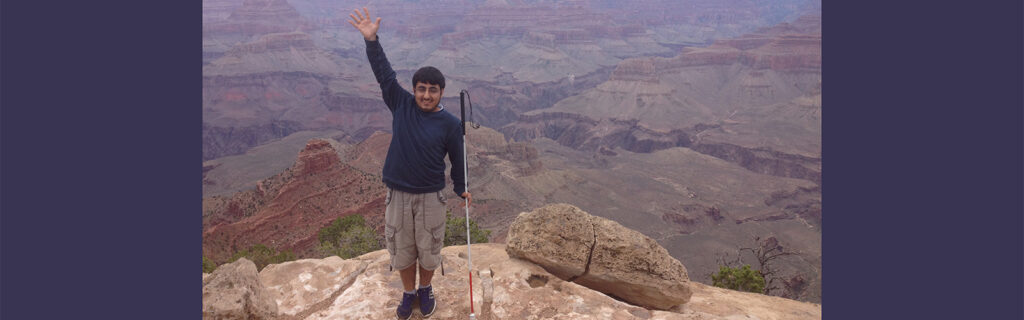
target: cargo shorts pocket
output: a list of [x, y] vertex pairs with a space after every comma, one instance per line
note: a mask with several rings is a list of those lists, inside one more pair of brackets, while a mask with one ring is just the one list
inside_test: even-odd
[[432, 234], [433, 241], [431, 249], [431, 254], [436, 255], [440, 254], [440, 252], [444, 244], [443, 244], [445, 232], [446, 231], [444, 225], [442, 225], [431, 232]]
[[439, 190], [436, 194], [439, 201], [442, 205], [445, 205], [447, 201], [447, 198], [442, 194], [444, 193], [440, 191]]
[[[387, 197], [385, 201], [386, 205], [385, 212], [385, 226], [391, 228], [396, 232], [402, 230], [403, 224], [403, 212], [397, 208], [391, 205], [394, 195], [394, 191], [389, 188], [388, 190]], [[400, 203], [396, 203], [396, 205], [400, 205]]]
[[390, 256], [394, 257], [396, 252], [395, 231], [394, 227], [389, 226], [385, 226], [385, 236], [386, 248], [390, 255]]
[[439, 254], [443, 246], [444, 236], [445, 235], [447, 210], [446, 205], [447, 199], [441, 191], [436, 192], [437, 204], [426, 217], [425, 221], [425, 225], [430, 232], [433, 241], [430, 248], [432, 254]]
[[396, 240], [396, 233], [401, 230], [403, 222], [402, 216], [402, 212], [390, 205], [394, 196], [394, 191], [388, 187], [388, 190], [385, 202], [386, 203], [385, 216], [385, 244], [388, 251], [393, 257], [397, 251]]

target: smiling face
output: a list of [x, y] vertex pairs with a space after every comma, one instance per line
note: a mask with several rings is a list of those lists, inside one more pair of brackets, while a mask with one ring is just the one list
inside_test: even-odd
[[438, 111], [438, 105], [443, 94], [443, 88], [436, 84], [430, 84], [422, 82], [415, 83], [414, 93], [416, 104], [423, 112], [434, 112]]

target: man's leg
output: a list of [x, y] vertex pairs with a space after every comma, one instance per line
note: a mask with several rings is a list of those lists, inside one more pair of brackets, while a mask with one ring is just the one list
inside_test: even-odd
[[431, 284], [434, 270], [439, 267], [442, 259], [440, 252], [443, 245], [446, 212], [444, 196], [439, 192], [423, 194], [422, 209], [416, 220], [416, 235], [420, 278], [419, 282], [420, 286], [417, 290], [417, 296], [419, 300], [421, 313], [425, 319], [433, 314], [437, 305]]
[[[431, 270], [427, 270], [421, 267], [419, 267], [420, 280], [419, 281], [420, 287], [424, 287], [432, 285], [431, 284], [432, 277], [435, 271]], [[404, 277], [403, 279], [403, 284], [404, 282]]]
[[419, 287], [417, 290], [417, 297], [420, 303], [420, 310], [423, 318], [427, 318], [431, 316], [436, 309], [436, 303], [431, 284], [431, 280], [434, 272], [430, 270], [425, 269], [421, 266], [419, 268], [420, 276]]
[[[416, 263], [400, 271], [400, 276], [402, 281], [403, 287], [405, 292], [410, 292], [416, 289], [415, 285], [417, 264]], [[423, 268], [420, 268], [422, 273]], [[429, 279], [428, 282], [429, 285]]]
[[399, 271], [401, 279], [403, 283], [404, 291], [402, 298], [398, 307], [396, 310], [397, 319], [402, 320], [409, 319], [413, 311], [413, 304], [416, 298], [416, 292], [414, 287], [415, 281], [417, 264], [413, 263], [412, 265]]
[[419, 267], [419, 286], [422, 287], [430, 286], [434, 272], [440, 265], [442, 258], [440, 254], [443, 243], [445, 228], [446, 209], [445, 205], [446, 199], [440, 192], [436, 192], [419, 195], [423, 197], [422, 208], [415, 220], [416, 234], [417, 239], [416, 243], [418, 255], [417, 259]]
[[404, 290], [395, 313], [398, 319], [409, 319], [413, 311], [413, 306], [416, 296], [415, 290], [416, 264], [417, 253], [416, 248], [412, 207], [410, 202], [411, 198], [409, 194], [396, 190], [389, 190], [388, 196], [385, 201], [386, 205], [385, 220], [385, 233], [388, 251], [391, 255], [391, 265], [399, 271], [403, 284]]

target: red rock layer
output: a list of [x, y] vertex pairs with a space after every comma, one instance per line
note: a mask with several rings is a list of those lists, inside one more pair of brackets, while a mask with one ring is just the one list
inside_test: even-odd
[[379, 176], [366, 173], [341, 162], [336, 150], [325, 140], [313, 139], [299, 154], [296, 164], [282, 173], [258, 183], [256, 189], [238, 193], [230, 198], [220, 198], [204, 199], [204, 210], [210, 213], [204, 217], [203, 247], [204, 255], [219, 262], [228, 259], [233, 253], [259, 243], [280, 250], [291, 250], [300, 257], [316, 257], [317, 231], [337, 218], [355, 214], [363, 215], [371, 227], [382, 233], [385, 191]]

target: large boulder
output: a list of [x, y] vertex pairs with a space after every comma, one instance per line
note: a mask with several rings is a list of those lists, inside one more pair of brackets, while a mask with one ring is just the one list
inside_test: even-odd
[[510, 226], [506, 241], [506, 250], [509, 256], [531, 261], [544, 267], [547, 271], [560, 278], [567, 279], [583, 274], [590, 259], [590, 252], [596, 241], [592, 216], [576, 207], [569, 205], [549, 205], [528, 213], [521, 213]]
[[534, 262], [555, 276], [619, 298], [636, 305], [657, 309], [666, 310], [688, 302], [692, 294], [686, 268], [654, 240], [608, 219], [593, 216], [572, 205], [564, 204], [554, 204], [529, 212], [520, 214], [511, 225], [506, 243], [506, 250], [509, 256]]
[[216, 319], [220, 320], [241, 319], [273, 319], [277, 317], [278, 311], [277, 305], [271, 294], [260, 281], [255, 264], [251, 261], [243, 258], [234, 262], [220, 266], [211, 274], [203, 278], [203, 319]]

